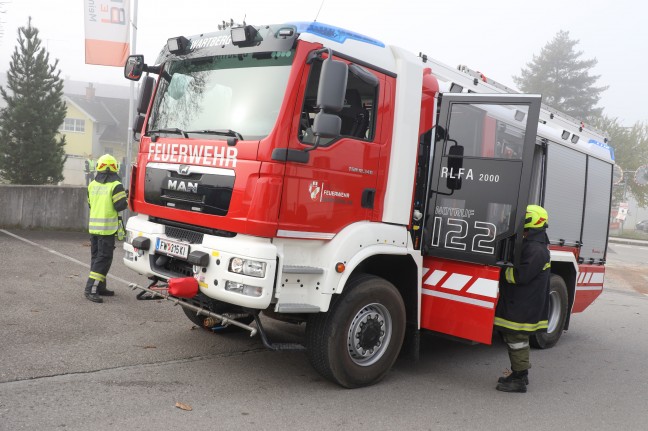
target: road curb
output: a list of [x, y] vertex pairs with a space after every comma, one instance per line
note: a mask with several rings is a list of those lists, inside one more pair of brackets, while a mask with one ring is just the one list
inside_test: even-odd
[[648, 246], [648, 241], [644, 240], [639, 240], [623, 238], [613, 237], [609, 237], [609, 241], [610, 243], [621, 244], [631, 245], [642, 246]]

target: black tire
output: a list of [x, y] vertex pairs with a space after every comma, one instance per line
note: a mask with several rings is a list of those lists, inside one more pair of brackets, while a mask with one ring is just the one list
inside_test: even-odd
[[346, 388], [354, 388], [372, 385], [380, 381], [395, 363], [403, 342], [405, 330], [405, 309], [402, 297], [395, 287], [387, 280], [371, 275], [363, 274], [349, 281], [342, 294], [332, 302], [328, 312], [311, 316], [306, 329], [306, 343], [309, 360], [315, 369], [324, 377]]
[[[224, 333], [241, 330], [243, 329], [233, 325], [225, 325], [227, 326], [218, 325], [211, 327], [205, 325], [205, 319], [209, 316], [202, 315], [198, 315], [197, 312], [187, 308], [181, 307], [187, 318], [197, 326], [211, 332], [220, 333]], [[211, 301], [209, 307], [210, 311], [226, 316], [233, 313], [240, 314], [240, 312], [233, 310], [231, 305], [217, 301]], [[233, 320], [249, 325], [254, 320], [254, 316], [250, 315], [238, 318]]]
[[552, 274], [550, 280], [549, 307], [549, 311], [548, 328], [547, 332], [537, 333], [530, 337], [530, 344], [536, 348], [545, 349], [553, 347], [559, 340], [563, 332], [568, 313], [568, 297], [566, 284], [562, 277]]

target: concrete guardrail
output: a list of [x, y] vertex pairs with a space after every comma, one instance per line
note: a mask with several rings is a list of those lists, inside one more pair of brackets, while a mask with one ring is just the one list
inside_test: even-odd
[[40, 185], [36, 186], [22, 185], [0, 185], [0, 227], [7, 228], [38, 229], [66, 230], [83, 231], [87, 229], [88, 212], [87, 195], [87, 187], [79, 186], [46, 186]]

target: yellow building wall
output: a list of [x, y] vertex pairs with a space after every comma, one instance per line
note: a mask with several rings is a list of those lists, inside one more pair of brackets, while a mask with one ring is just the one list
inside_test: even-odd
[[76, 132], [68, 131], [62, 132], [66, 138], [66, 145], [65, 150], [66, 154], [85, 157], [92, 153], [93, 127], [93, 122], [88, 118], [86, 114], [81, 111], [68, 101], [66, 118], [71, 119], [80, 119], [85, 120], [85, 132]]

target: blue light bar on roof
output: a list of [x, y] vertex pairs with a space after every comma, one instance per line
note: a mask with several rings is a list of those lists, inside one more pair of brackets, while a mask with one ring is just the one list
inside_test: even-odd
[[610, 146], [594, 139], [589, 139], [588, 144], [596, 145], [609, 151], [611, 158], [611, 160], [615, 160], [615, 158], [614, 149]]
[[287, 23], [295, 26], [298, 33], [308, 33], [327, 39], [343, 44], [348, 39], [354, 40], [385, 48], [385, 44], [375, 39], [356, 33], [337, 27], [317, 22], [292, 22], [294, 23]]

